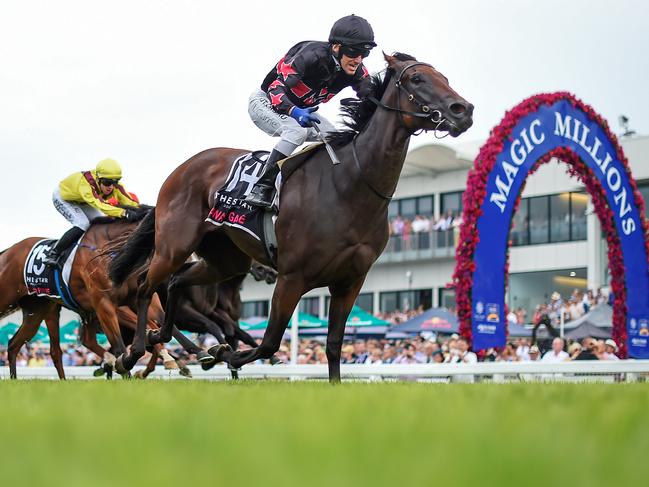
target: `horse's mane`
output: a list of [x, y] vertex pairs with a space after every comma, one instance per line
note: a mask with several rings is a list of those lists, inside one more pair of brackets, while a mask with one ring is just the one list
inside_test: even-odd
[[[354, 137], [366, 127], [369, 121], [376, 110], [377, 105], [369, 99], [371, 97], [380, 100], [385, 92], [394, 73], [390, 69], [386, 69], [384, 77], [379, 73], [364, 79], [361, 83], [359, 90], [360, 100], [352, 99], [346, 103], [341, 102], [341, 111], [344, 119], [343, 123], [348, 128], [328, 134], [327, 139], [335, 146], [340, 146], [348, 144]], [[396, 52], [392, 55], [399, 61], [416, 61], [416, 58], [404, 53]]]

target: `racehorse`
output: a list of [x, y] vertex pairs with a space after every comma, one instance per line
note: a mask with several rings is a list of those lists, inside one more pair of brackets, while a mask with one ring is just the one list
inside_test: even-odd
[[[126, 349], [120, 333], [117, 309], [118, 304], [129, 304], [133, 301], [136, 284], [134, 278], [121, 287], [113, 287], [106, 274], [106, 262], [98, 258], [97, 250], [123, 233], [134, 228], [135, 224], [109, 218], [96, 220], [83, 237], [76, 252], [70, 276], [70, 291], [80, 308], [76, 311], [80, 313], [85, 321], [91, 321], [91, 313], [96, 313], [97, 318], [115, 353], [120, 355]], [[32, 247], [43, 238], [33, 237], [21, 241], [0, 253], [0, 317], [20, 308], [23, 315], [22, 324], [10, 341], [8, 348], [11, 378], [15, 378], [16, 374], [15, 360], [18, 352], [22, 345], [33, 337], [39, 328], [41, 321], [45, 320], [50, 336], [52, 358], [60, 378], [64, 378], [59, 341], [59, 319], [60, 301], [45, 297], [29, 295], [23, 277], [25, 261]], [[81, 333], [82, 343], [112, 367], [115, 361], [115, 356], [98, 345], [92, 334]], [[159, 321], [162, 321], [162, 309], [160, 309]], [[150, 210], [142, 209], [141, 214], [145, 214]], [[196, 347], [198, 352], [206, 354]]]
[[[455, 137], [466, 131], [472, 124], [473, 106], [451, 89], [446, 78], [431, 66], [405, 54], [384, 55], [387, 65], [385, 77], [372, 77], [362, 89], [360, 104], [346, 107], [351, 130], [329, 137], [342, 164], [333, 165], [323, 148], [303, 152], [289, 159], [295, 169], [284, 181], [280, 197], [280, 211], [275, 226], [278, 244], [277, 266], [278, 274], [268, 325], [260, 346], [237, 353], [224, 346], [218, 348], [213, 355], [237, 367], [261, 358], [270, 358], [279, 347], [289, 320], [302, 295], [313, 288], [328, 287], [330, 292], [329, 325], [326, 350], [330, 382], [340, 382], [340, 357], [345, 323], [370, 268], [384, 249], [389, 237], [387, 209], [401, 172], [411, 135], [421, 130], [443, 131]], [[144, 352], [146, 328], [146, 311], [153, 293], [168, 280], [165, 320], [160, 331], [150, 337], [151, 342], [169, 340], [182, 287], [222, 281], [247, 272], [252, 258], [267, 265], [272, 265], [262, 245], [246, 233], [228, 226], [216, 227], [205, 221], [217, 191], [222, 187], [234, 160], [249, 151], [225, 148], [202, 151], [178, 167], [167, 179], [160, 190], [155, 212], [145, 218], [110, 265], [110, 276], [115, 284], [121, 283], [142, 266], [153, 253], [137, 293], [138, 329], [130, 352], [117, 359], [129, 370]], [[193, 251], [203, 259], [189, 267], [183, 265]]]

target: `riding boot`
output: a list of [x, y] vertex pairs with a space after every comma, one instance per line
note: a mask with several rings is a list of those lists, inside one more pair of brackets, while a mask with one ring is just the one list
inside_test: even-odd
[[274, 198], [275, 180], [280, 168], [277, 163], [278, 161], [286, 158], [287, 156], [274, 149], [269, 156], [267, 162], [263, 168], [259, 179], [245, 200], [249, 204], [253, 206], [266, 207], [270, 207]]
[[82, 236], [85, 230], [75, 226], [64, 233], [64, 234], [58, 241], [43, 260], [45, 264], [58, 266], [62, 263], [60, 261], [64, 252]]

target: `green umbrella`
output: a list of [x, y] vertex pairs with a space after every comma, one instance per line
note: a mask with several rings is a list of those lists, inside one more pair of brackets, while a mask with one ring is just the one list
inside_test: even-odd
[[[298, 312], [298, 328], [318, 328], [327, 326], [327, 320], [322, 320], [312, 315], [302, 312]], [[251, 326], [248, 330], [255, 330], [264, 329], [267, 327], [268, 321], [266, 320]], [[292, 318], [290, 319], [288, 327], [291, 328], [292, 322]]]
[[19, 327], [19, 325], [12, 323], [8, 323], [0, 328], [0, 345], [8, 345], [9, 339], [15, 334]]
[[63, 344], [76, 344], [79, 340], [79, 330], [80, 324], [77, 320], [73, 320], [64, 325], [60, 327], [60, 342]]
[[354, 327], [377, 326], [390, 326], [390, 323], [377, 317], [376, 317], [357, 306], [354, 306], [351, 311], [347, 319], [346, 324], [347, 327]]

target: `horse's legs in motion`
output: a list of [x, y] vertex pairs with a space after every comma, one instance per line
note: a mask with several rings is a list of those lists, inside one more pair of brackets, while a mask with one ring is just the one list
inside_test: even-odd
[[260, 359], [268, 359], [279, 349], [283, 335], [295, 308], [304, 292], [304, 288], [302, 280], [291, 279], [281, 275], [277, 281], [272, 300], [271, 309], [268, 325], [261, 344], [251, 350], [232, 352], [220, 346], [215, 354], [215, 358], [224, 360], [234, 367], [238, 368], [247, 363]]
[[94, 353], [97, 357], [101, 357], [111, 372], [114, 367], [116, 358], [113, 354], [103, 348], [97, 341], [97, 322], [95, 317], [87, 321], [85, 319], [80, 328], [80, 341], [83, 346]]
[[229, 276], [223, 276], [218, 268], [214, 267], [204, 260], [200, 260], [185, 266], [171, 276], [167, 289], [167, 300], [165, 310], [165, 319], [162, 326], [158, 332], [154, 332], [149, 335], [149, 342], [153, 344], [157, 343], [170, 341], [172, 334], [172, 328], [175, 321], [182, 288], [187, 286], [208, 284], [220, 281]]
[[20, 303], [23, 316], [22, 324], [8, 343], [8, 356], [10, 371], [10, 378], [17, 379], [16, 361], [17, 355], [23, 345], [34, 337], [38, 330], [41, 322], [47, 312], [48, 308], [49, 302], [42, 297], [39, 303], [38, 298], [32, 297], [22, 299]]
[[331, 299], [329, 307], [329, 320], [326, 349], [330, 382], [337, 383], [341, 381], [340, 366], [341, 351], [346, 321], [358, 295], [366, 276], [363, 277], [350, 286], [340, 289], [336, 287], [330, 287]]
[[117, 313], [117, 309], [113, 302], [106, 297], [102, 297], [93, 304], [99, 323], [113, 349], [114, 354], [122, 354], [126, 349], [119, 326], [119, 321]]
[[65, 380], [65, 375], [62, 362], [62, 352], [60, 346], [60, 325], [59, 321], [60, 315], [60, 306], [56, 303], [50, 303], [50, 311], [45, 318], [47, 328], [50, 339], [50, 354], [54, 365], [58, 373], [59, 379]]

